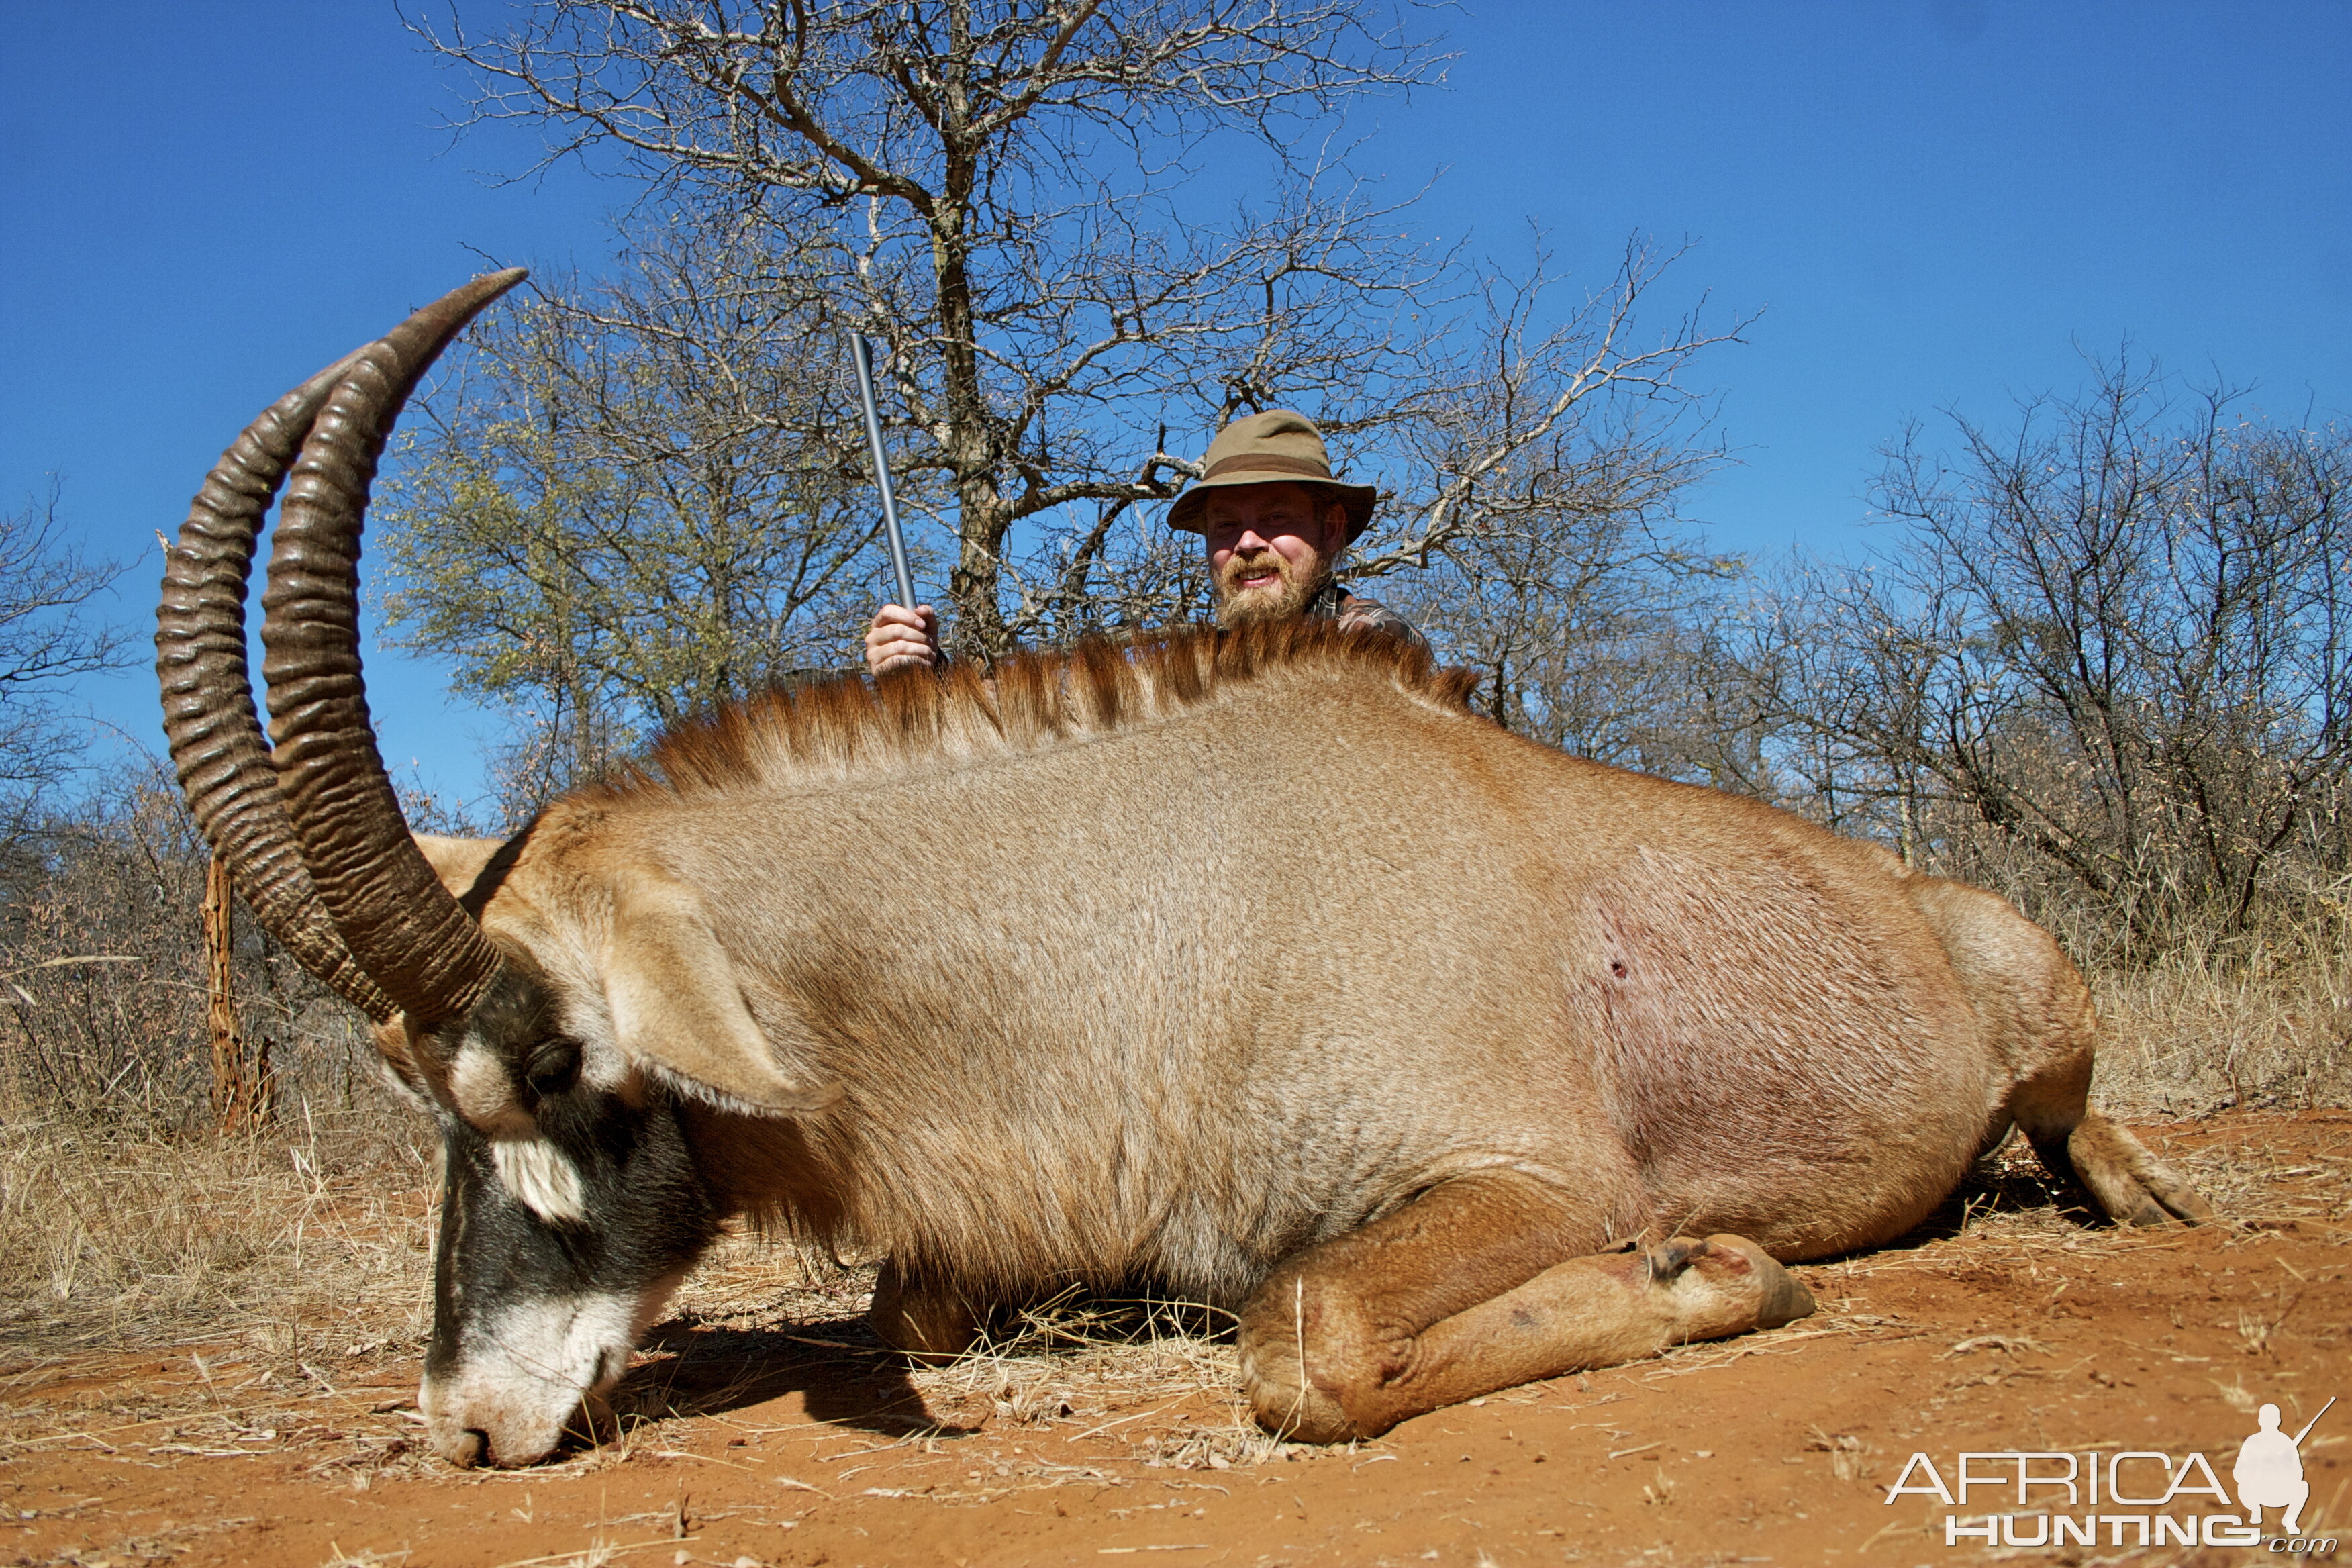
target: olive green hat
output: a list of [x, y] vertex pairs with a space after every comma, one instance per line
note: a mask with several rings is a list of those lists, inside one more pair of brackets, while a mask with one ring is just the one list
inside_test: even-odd
[[1346, 510], [1349, 543], [1368, 527], [1379, 497], [1376, 486], [1343, 484], [1333, 477], [1320, 428], [1304, 416], [1291, 410], [1271, 410], [1234, 420], [1218, 434], [1204, 455], [1202, 478], [1176, 500], [1168, 516], [1171, 526], [1196, 532], [1205, 531], [1202, 516], [1210, 489], [1274, 482], [1308, 482], [1331, 486]]

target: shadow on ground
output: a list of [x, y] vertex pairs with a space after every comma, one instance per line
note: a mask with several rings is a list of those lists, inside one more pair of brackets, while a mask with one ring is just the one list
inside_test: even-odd
[[1971, 1226], [1997, 1216], [2034, 1215], [2062, 1227], [2086, 1230], [2111, 1229], [2113, 1225], [2076, 1180], [2053, 1178], [2030, 1155], [2012, 1158], [1996, 1156], [1978, 1161], [1956, 1188], [1913, 1230], [1866, 1253], [1907, 1250], [1959, 1237]]
[[691, 1315], [670, 1320], [648, 1332], [644, 1348], [652, 1357], [632, 1369], [613, 1395], [614, 1407], [640, 1420], [655, 1422], [720, 1415], [798, 1393], [811, 1419], [894, 1436], [919, 1430], [944, 1436], [968, 1436], [973, 1429], [935, 1418], [911, 1381], [903, 1359], [877, 1342], [860, 1318], [830, 1320], [784, 1329], [733, 1327], [703, 1322]]

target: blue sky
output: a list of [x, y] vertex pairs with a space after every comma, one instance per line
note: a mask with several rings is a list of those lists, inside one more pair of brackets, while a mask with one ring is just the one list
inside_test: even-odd
[[[1694, 244], [1661, 297], [1761, 319], [1699, 367], [1738, 459], [1694, 498], [1718, 549], [1853, 548], [1875, 449], [1905, 422], [1948, 408], [1999, 421], [2013, 395], [2078, 384], [2083, 354], [2131, 344], [2178, 371], [2247, 382], [2274, 416], [2330, 418], [2352, 402], [2352, 5], [2322, 4], [1558, 5], [1473, 3], [1435, 16], [1458, 54], [1444, 89], [1359, 110], [1360, 166], [1407, 192], [1444, 170], [1420, 212], [1424, 229], [1508, 258], [1523, 254], [1530, 218], [1595, 286], [1633, 231]], [[160, 568], [153, 531], [174, 528], [207, 464], [247, 419], [291, 383], [491, 259], [595, 267], [620, 190], [567, 170], [525, 183], [498, 183], [533, 160], [527, 132], [448, 137], [457, 86], [376, 0], [66, 6], [52, 0], [0, 0], [0, 503], [14, 507], [60, 474], [65, 513], [95, 552], [135, 563], [115, 610], [143, 624]], [[479, 790], [478, 750], [496, 722], [446, 697], [440, 671], [382, 653], [368, 667], [388, 760], [446, 795]], [[85, 689], [92, 713], [160, 748], [152, 684], [142, 669]]]

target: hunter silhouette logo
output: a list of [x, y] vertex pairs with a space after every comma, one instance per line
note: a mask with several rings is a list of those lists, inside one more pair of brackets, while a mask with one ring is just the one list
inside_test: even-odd
[[1914, 1453], [1884, 1500], [1891, 1507], [1904, 1495], [1931, 1496], [1955, 1510], [1971, 1507], [1971, 1492], [1989, 1488], [2018, 1511], [1970, 1515], [1958, 1510], [1943, 1518], [1946, 1545], [1969, 1541], [2004, 1547], [2091, 1545], [2135, 1546], [2263, 1546], [2263, 1511], [2281, 1510], [2270, 1551], [2334, 1550], [2335, 1542], [2303, 1539], [2302, 1511], [2309, 1495], [2300, 1446], [2336, 1401], [2333, 1397], [2292, 1436], [2281, 1429], [2280, 1406], [2266, 1403], [2257, 1409], [2257, 1429], [2240, 1444], [2226, 1488], [2203, 1452], [2179, 1456], [2146, 1449], [2063, 1451], [1963, 1451], [1946, 1472], [1925, 1452]]
[[2290, 1439], [2280, 1431], [2280, 1411], [2275, 1404], [2263, 1404], [2258, 1411], [2258, 1430], [2243, 1441], [2231, 1472], [2240, 1504], [2247, 1510], [2247, 1523], [2259, 1527], [2263, 1509], [2272, 1506], [2285, 1510], [2278, 1528], [2290, 1537], [2300, 1534], [2299, 1514], [2310, 1489], [2303, 1475], [2300, 1444], [2336, 1401], [2332, 1396], [2325, 1406]]

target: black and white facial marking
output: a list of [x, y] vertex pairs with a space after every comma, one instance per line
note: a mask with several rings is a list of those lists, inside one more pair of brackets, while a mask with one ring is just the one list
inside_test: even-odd
[[457, 1464], [527, 1465], [551, 1454], [586, 1398], [603, 1394], [623, 1373], [632, 1349], [680, 1279], [717, 1234], [719, 1214], [696, 1166], [672, 1097], [657, 1088], [627, 1099], [589, 1080], [580, 1043], [554, 1030], [530, 981], [489, 998], [468, 1022], [449, 1076], [453, 1110], [441, 1110], [446, 1175], [436, 1270], [436, 1313], [421, 1400], [436, 1451]]

